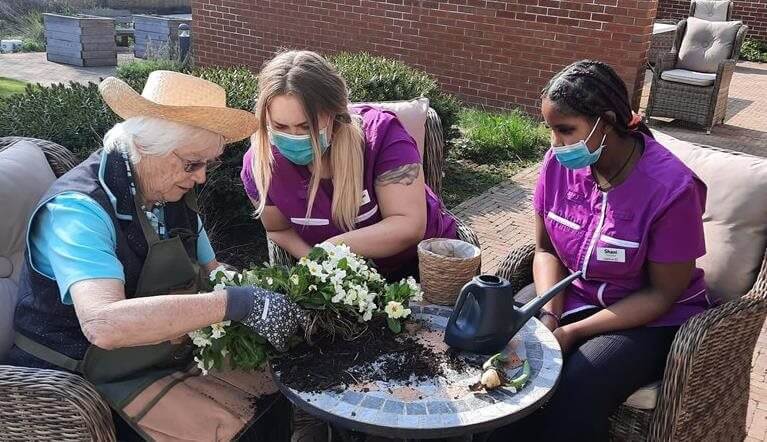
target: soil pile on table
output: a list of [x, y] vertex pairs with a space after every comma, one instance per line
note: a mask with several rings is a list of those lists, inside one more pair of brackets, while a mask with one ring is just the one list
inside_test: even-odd
[[[400, 334], [395, 334], [388, 329], [385, 318], [376, 318], [368, 323], [368, 330], [360, 337], [351, 341], [345, 341], [339, 338], [323, 337], [316, 339], [313, 346], [303, 343], [273, 361], [274, 370], [279, 373], [281, 382], [293, 389], [304, 392], [316, 392], [333, 389], [343, 389], [349, 385], [360, 385], [371, 384], [377, 381], [403, 381], [424, 380], [446, 375], [446, 370], [461, 371], [466, 369], [466, 363], [452, 351], [436, 353], [430, 346], [415, 338], [412, 332], [404, 331]], [[412, 321], [414, 326], [407, 329], [428, 328], [428, 323], [421, 321]]]

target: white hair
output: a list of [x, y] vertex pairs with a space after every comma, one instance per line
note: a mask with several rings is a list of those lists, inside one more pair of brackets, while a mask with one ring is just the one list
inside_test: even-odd
[[191, 139], [196, 146], [208, 144], [222, 149], [224, 142], [224, 137], [208, 130], [180, 123], [153, 117], [133, 117], [115, 125], [104, 135], [103, 146], [105, 152], [117, 151], [126, 153], [133, 164], [137, 164], [144, 155], [157, 156], [164, 156], [179, 148], [190, 144]]

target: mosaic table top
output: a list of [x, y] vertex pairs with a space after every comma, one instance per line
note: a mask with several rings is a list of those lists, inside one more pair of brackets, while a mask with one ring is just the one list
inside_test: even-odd
[[[315, 393], [297, 391], [279, 383], [279, 373], [275, 373], [279, 387], [292, 402], [314, 416], [343, 428], [375, 435], [400, 438], [420, 438], [443, 437], [486, 431], [508, 424], [525, 416], [541, 406], [553, 392], [558, 382], [562, 366], [562, 357], [559, 345], [551, 332], [536, 319], [531, 319], [509, 343], [511, 359], [517, 361], [506, 373], [512, 377], [521, 372], [521, 361], [527, 359], [531, 367], [530, 381], [516, 393], [506, 386], [489, 392], [473, 392], [468, 387], [479, 380], [482, 364], [488, 356], [461, 352], [459, 357], [466, 361], [467, 369], [460, 373], [445, 366], [445, 376], [422, 380], [378, 382], [361, 385], [351, 385], [345, 390], [331, 390]], [[411, 307], [413, 316], [426, 322], [427, 326], [416, 332], [416, 336], [436, 352], [448, 350], [442, 339], [451, 311], [449, 307], [427, 305], [415, 306]]]

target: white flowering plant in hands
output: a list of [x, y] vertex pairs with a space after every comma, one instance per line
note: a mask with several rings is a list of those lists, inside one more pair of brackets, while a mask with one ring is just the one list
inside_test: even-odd
[[[350, 251], [348, 246], [323, 243], [313, 248], [309, 254], [292, 267], [262, 265], [239, 273], [219, 268], [212, 273], [211, 280], [215, 289], [222, 289], [228, 286], [239, 286], [252, 285], [283, 294], [308, 312], [308, 320], [303, 338], [312, 343], [312, 336], [321, 335], [341, 336], [345, 340], [355, 339], [365, 333], [368, 322], [377, 316], [385, 317], [388, 327], [395, 333], [401, 332], [403, 323], [410, 315], [409, 303], [422, 301], [422, 290], [413, 278], [408, 278], [392, 284], [386, 282], [371, 263]], [[214, 367], [219, 368], [227, 354], [234, 368], [258, 368], [266, 359], [270, 351], [268, 343], [239, 323], [221, 325], [220, 332], [217, 324], [189, 333], [197, 347], [198, 366], [206, 370]]]

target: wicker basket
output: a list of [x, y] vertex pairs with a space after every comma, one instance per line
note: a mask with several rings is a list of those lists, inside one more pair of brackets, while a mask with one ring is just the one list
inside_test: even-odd
[[479, 248], [467, 242], [455, 239], [433, 238], [422, 241], [418, 247], [420, 280], [425, 300], [430, 303], [453, 306], [458, 296], [460, 289], [478, 273], [481, 262], [481, 253]]

